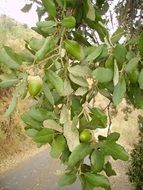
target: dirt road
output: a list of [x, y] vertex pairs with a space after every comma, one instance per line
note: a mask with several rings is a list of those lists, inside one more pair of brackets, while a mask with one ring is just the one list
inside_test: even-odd
[[22, 163], [17, 167], [10, 171], [8, 171], [0, 176], [0, 190], [63, 190], [76, 190], [80, 189], [80, 184], [76, 183], [76, 184], [70, 187], [60, 188], [58, 187], [57, 183], [59, 176], [57, 175], [58, 171], [60, 171], [61, 168], [59, 162], [50, 158], [48, 151], [43, 151], [34, 157], [29, 160]]
[[[80, 184], [78, 182], [75, 184], [71, 186], [67, 186], [63, 188], [58, 187], [57, 182], [58, 180], [61, 167], [58, 161], [56, 160], [51, 159], [49, 155], [48, 150], [44, 150], [32, 158], [24, 162], [23, 162], [18, 166], [11, 170], [6, 172], [6, 173], [0, 175], [0, 190], [81, 190]], [[118, 175], [116, 177], [112, 177], [110, 181], [111, 181], [112, 190], [132, 190], [132, 188], [129, 182], [128, 183], [128, 178], [125, 174], [127, 170], [127, 164], [123, 162], [119, 161], [115, 161], [117, 162], [113, 162], [113, 168], [117, 171]]]

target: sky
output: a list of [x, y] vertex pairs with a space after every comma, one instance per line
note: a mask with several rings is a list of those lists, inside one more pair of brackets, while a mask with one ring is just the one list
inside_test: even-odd
[[0, 0], [0, 15], [3, 14], [4, 14], [10, 17], [15, 19], [15, 20], [20, 22], [24, 24], [27, 24], [29, 27], [34, 26], [37, 21], [36, 6], [33, 6], [33, 7], [30, 11], [29, 13], [23, 13], [21, 10], [27, 1], [25, 0]]
[[[38, 19], [37, 18], [36, 9], [36, 5], [33, 6], [31, 10], [27, 13], [23, 13], [21, 10], [27, 1], [28, 4], [28, 0], [0, 0], [0, 14], [4, 14], [10, 17], [15, 19], [15, 20], [20, 22], [24, 24], [26, 24], [30, 27], [35, 25]], [[112, 13], [113, 14], [115, 13], [113, 12], [115, 4], [119, 1], [118, 0], [114, 0], [112, 4], [111, 5], [110, 9]], [[111, 22], [108, 27], [113, 31], [116, 29], [112, 28], [111, 24]], [[116, 19], [114, 16], [114, 21], [116, 21]]]

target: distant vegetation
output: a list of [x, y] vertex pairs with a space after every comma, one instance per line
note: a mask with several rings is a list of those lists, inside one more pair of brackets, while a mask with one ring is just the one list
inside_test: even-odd
[[[16, 152], [23, 147], [23, 141], [27, 142], [27, 138], [24, 133], [23, 126], [23, 125], [20, 121], [20, 113], [17, 111], [12, 117], [8, 118], [4, 118], [3, 115], [9, 104], [11, 100], [11, 94], [12, 88], [8, 88], [6, 89], [0, 89], [0, 162], [6, 157], [10, 154], [12, 154]], [[3, 44], [11, 47], [17, 51], [19, 51], [23, 50], [25, 45], [25, 41], [23, 40], [28, 40], [33, 36], [37, 35], [35, 32], [28, 28], [29, 27], [25, 24], [21, 24], [13, 19], [8, 17], [4, 15], [0, 15], [0, 49], [2, 48]], [[9, 69], [5, 66], [0, 63], [0, 76], [4, 73], [10, 74], [9, 73]], [[21, 103], [23, 102], [19, 103], [19, 107], [18, 110], [23, 111], [26, 107], [27, 102]]]

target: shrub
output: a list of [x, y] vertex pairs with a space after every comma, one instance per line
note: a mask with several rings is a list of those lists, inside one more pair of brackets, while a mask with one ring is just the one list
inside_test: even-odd
[[139, 135], [139, 139], [138, 143], [134, 145], [134, 148], [131, 153], [130, 165], [129, 166], [129, 171], [128, 173], [130, 182], [134, 185], [136, 190], [143, 190], [143, 117], [139, 116], [139, 131], [140, 129]]

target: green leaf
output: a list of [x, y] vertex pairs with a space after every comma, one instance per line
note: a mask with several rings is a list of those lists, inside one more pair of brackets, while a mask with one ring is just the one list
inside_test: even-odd
[[92, 73], [93, 78], [99, 82], [100, 83], [110, 82], [113, 78], [113, 70], [108, 68], [100, 68], [102, 67], [95, 69]]
[[94, 48], [96, 49], [94, 51], [92, 50], [90, 54], [89, 52], [89, 54], [86, 58], [85, 60], [91, 62], [93, 61], [100, 56], [103, 51], [104, 46], [102, 45], [99, 46]]
[[136, 57], [134, 58], [132, 58], [128, 63], [126, 66], [125, 71], [128, 73], [132, 73], [138, 66], [138, 64], [140, 59]]
[[138, 42], [139, 51], [140, 51], [141, 58], [143, 58], [143, 31], [140, 35]]
[[[57, 25], [55, 21], [49, 20], [49, 21], [39, 21], [39, 22], [37, 22], [36, 24], [41, 30], [46, 31], [46, 30], [49, 31], [53, 29]], [[40, 43], [40, 41], [39, 42]], [[42, 41], [42, 40], [41, 40]], [[38, 43], [38, 42], [37, 42]], [[38, 45], [38, 44], [37, 45]], [[39, 44], [40, 45], [40, 44]]]
[[34, 60], [34, 56], [27, 50], [26, 49], [24, 50], [23, 51], [19, 53], [19, 57], [20, 56], [22, 61], [25, 62], [29, 63], [27, 64], [32, 64]]
[[60, 177], [59, 182], [58, 181], [59, 186], [71, 185], [72, 184], [76, 181], [76, 177], [77, 178], [75, 174], [70, 173], [66, 173]]
[[65, 148], [63, 152], [62, 153], [61, 157], [60, 158], [61, 162], [65, 164], [66, 163], [67, 164], [70, 153], [70, 152], [67, 145], [65, 145]]
[[119, 71], [118, 66], [116, 60], [114, 60], [114, 71], [113, 82], [115, 87], [118, 83], [119, 81]]
[[140, 88], [141, 89], [143, 89], [143, 68], [140, 72], [139, 76], [138, 81]]
[[131, 50], [129, 51], [128, 51], [126, 55], [126, 58], [129, 62], [133, 57], [134, 59], [135, 55], [133, 51]]
[[95, 10], [93, 5], [91, 1], [92, 0], [87, 0], [88, 7], [88, 11], [86, 15], [86, 17], [93, 21], [95, 20]]
[[121, 103], [121, 102], [124, 97], [126, 90], [126, 83], [124, 77], [120, 77], [118, 84], [115, 86], [113, 94], [113, 102], [116, 107], [119, 103]]
[[42, 123], [35, 120], [26, 112], [27, 113], [22, 114], [21, 118], [24, 122], [26, 124], [30, 126], [35, 129], [39, 130], [44, 126], [41, 124]]
[[52, 139], [53, 141], [54, 135], [54, 130], [46, 128], [44, 128], [36, 134], [34, 138], [34, 141], [38, 143], [45, 143], [43, 144], [47, 143], [51, 143]]
[[25, 4], [25, 6], [20, 10], [25, 13], [30, 11], [30, 9], [31, 9], [33, 4], [31, 3], [29, 4]]
[[91, 155], [91, 161], [92, 165], [91, 168], [94, 173], [97, 173], [102, 171], [104, 164], [105, 159], [103, 154], [101, 154], [103, 153], [99, 151], [101, 150], [95, 150]]
[[5, 116], [7, 117], [11, 115], [15, 110], [17, 105], [18, 99], [17, 97], [13, 96], [12, 100], [9, 106], [4, 115]]
[[56, 8], [55, 4], [53, 0], [42, 0], [43, 4], [47, 11], [50, 16], [55, 17], [56, 15]]
[[107, 68], [111, 68], [111, 70], [114, 66], [114, 61], [115, 63], [114, 58], [114, 57], [115, 56], [111, 55], [106, 59], [105, 66]]
[[69, 17], [65, 17], [61, 22], [62, 22], [62, 26], [68, 28], [74, 28], [76, 24], [76, 21], [74, 17], [72, 16], [67, 16]]
[[90, 117], [91, 115], [92, 120], [90, 121], [89, 126], [91, 126], [94, 128], [92, 129], [99, 128], [106, 128], [107, 126], [107, 117], [105, 113], [101, 109], [97, 108], [93, 108]]
[[39, 39], [32, 37], [30, 40], [28, 46], [29, 44], [30, 48], [36, 51], [37, 51], [42, 48], [43, 44], [44, 44], [45, 40], [44, 38], [40, 39]]
[[26, 129], [26, 133], [29, 137], [33, 137], [31, 138], [35, 137], [38, 132], [39, 131], [35, 129], [31, 129], [31, 128], [27, 130]]
[[[65, 122], [64, 125], [64, 135], [66, 139], [69, 150], [72, 152], [75, 148], [76, 147], [80, 144], [79, 139], [79, 133], [77, 127], [78, 126], [73, 126], [74, 124], [73, 122], [69, 120], [70, 121]], [[67, 117], [70, 118], [70, 116]]]
[[111, 35], [111, 40], [112, 44], [114, 44], [118, 42], [125, 33], [124, 29], [120, 27], [113, 33], [112, 37]]
[[45, 120], [43, 123], [44, 127], [47, 128], [53, 129], [60, 132], [63, 132], [63, 128], [55, 121], [51, 119], [47, 119], [49, 120]]
[[41, 48], [37, 51], [35, 55], [35, 59], [36, 61], [40, 61], [44, 59], [45, 58], [47, 53], [52, 49], [54, 48], [56, 42], [55, 39], [51, 38], [52, 37], [47, 37], [44, 42]]
[[88, 90], [88, 88], [83, 87], [79, 87], [75, 92], [74, 94], [77, 96], [82, 96], [86, 94]]
[[125, 161], [127, 161], [129, 158], [128, 154], [122, 146], [118, 144], [113, 141], [108, 141], [108, 140], [103, 143], [101, 151], [105, 154], [103, 155], [110, 155], [115, 159], [119, 159]]
[[48, 79], [55, 88], [58, 93], [60, 96], [64, 96], [64, 83], [62, 79], [54, 72], [52, 70], [48, 70], [47, 72], [46, 70], [46, 75]]
[[47, 21], [41, 21], [36, 23], [37, 26], [42, 29], [43, 28], [50, 28], [48, 29], [52, 28], [57, 25], [55, 21], [51, 20]]
[[83, 36], [82, 33], [76, 31], [72, 31], [73, 37], [74, 35], [74, 40], [80, 43], [81, 44], [88, 46], [90, 46], [90, 42], [89, 44], [88, 39], [85, 39], [87, 38]]
[[69, 158], [68, 164], [70, 167], [74, 167], [79, 161], [83, 160], [86, 156], [90, 154], [91, 150], [92, 150], [88, 143], [82, 143], [80, 144], [74, 149]]
[[7, 80], [3, 80], [1, 83], [0, 81], [0, 88], [6, 88], [11, 87], [17, 84], [18, 80], [19, 79], [11, 79]]
[[45, 36], [49, 35], [47, 36], [49, 36], [53, 34], [54, 34], [54, 33], [56, 30], [57, 23], [55, 21], [51, 20], [47, 21], [40, 21], [36, 23], [36, 24], [38, 28], [41, 32], [45, 33], [44, 37]]
[[94, 188], [86, 179], [84, 175], [82, 175], [81, 174], [80, 179], [82, 186], [82, 190], [93, 190]]
[[71, 111], [71, 115], [73, 116], [78, 115], [81, 113], [82, 109], [82, 103], [80, 102], [80, 98], [79, 98], [75, 96], [73, 96], [72, 99]]
[[105, 190], [110, 190], [110, 184], [108, 180], [105, 176], [97, 174], [89, 173], [91, 172], [86, 172], [84, 175], [86, 180], [92, 185], [95, 187], [101, 187], [107, 189]]
[[4, 64], [10, 68], [13, 69], [17, 69], [19, 66], [19, 64], [10, 57], [5, 50], [6, 49], [2, 49], [0, 52], [0, 62]]
[[76, 65], [72, 67], [67, 68], [69, 69], [67, 70], [73, 75], [79, 77], [84, 77], [82, 78], [89, 77], [91, 76], [91, 70], [88, 66], [82, 65]]
[[68, 96], [72, 94], [73, 90], [71, 86], [70, 81], [67, 79], [65, 79], [64, 82], [64, 96]]
[[46, 97], [52, 106], [53, 105], [55, 104], [53, 96], [51, 92], [47, 83], [44, 83], [43, 86], [43, 91]]
[[116, 173], [112, 168], [112, 166], [110, 162], [107, 162], [105, 165], [104, 170], [106, 174], [108, 177], [113, 176], [117, 175], [116, 174]]
[[117, 141], [119, 139], [120, 135], [119, 133], [115, 132], [113, 134], [112, 132], [109, 136], [108, 134], [107, 140], [110, 141]]
[[70, 120], [70, 117], [69, 110], [66, 105], [63, 105], [63, 106], [61, 110], [60, 117], [60, 123], [63, 124], [64, 124]]
[[127, 94], [128, 92], [128, 96], [131, 102], [135, 107], [139, 109], [139, 108], [142, 109], [143, 109], [143, 100], [142, 102], [143, 96], [143, 90], [140, 89], [137, 84], [135, 85], [136, 84], [131, 84], [128, 89]]
[[30, 117], [37, 121], [42, 122], [47, 119], [49, 118], [49, 111], [48, 113], [47, 109], [39, 108], [32, 107], [27, 113], [28, 113]]
[[78, 77], [71, 74], [69, 74], [69, 77], [72, 82], [79, 85], [80, 86], [84, 87], [88, 87], [88, 84], [86, 79], [82, 77]]
[[3, 46], [8, 56], [12, 58], [10, 59], [13, 59], [16, 63], [21, 64], [22, 64], [22, 60], [19, 54], [15, 53], [15, 51], [11, 48], [7, 46]]
[[65, 48], [67, 52], [78, 60], [80, 61], [84, 59], [84, 52], [82, 46], [79, 45], [76, 41], [70, 40], [65, 40]]
[[66, 141], [65, 142], [65, 137], [64, 139], [63, 135], [58, 135], [53, 141], [51, 146], [51, 150], [50, 153], [53, 158], [57, 158], [60, 157], [60, 156], [64, 150]]
[[114, 56], [117, 61], [117, 62], [119, 69], [121, 69], [123, 65], [124, 61], [125, 63], [127, 51], [125, 47], [123, 45], [119, 44], [117, 44], [113, 52], [114, 54]]
[[17, 85], [13, 94], [17, 97], [20, 97], [21, 99], [25, 98], [25, 97], [27, 93], [27, 86], [28, 82], [27, 79], [28, 75], [25, 73], [23, 74], [22, 74], [21, 78], [22, 76], [22, 78], [19, 84]]
[[138, 82], [139, 74], [139, 69], [138, 68], [136, 69], [131, 73], [128, 73], [128, 76], [130, 80], [130, 82], [134, 84]]

